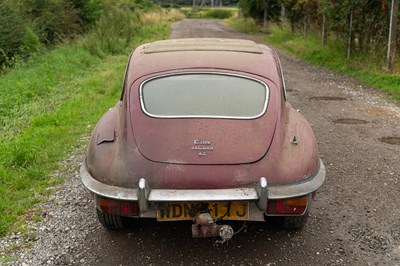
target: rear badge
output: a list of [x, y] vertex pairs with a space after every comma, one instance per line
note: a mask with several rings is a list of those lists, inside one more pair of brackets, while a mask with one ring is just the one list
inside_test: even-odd
[[193, 140], [193, 145], [191, 149], [194, 151], [199, 151], [198, 154], [200, 156], [206, 156], [208, 151], [212, 151], [214, 150], [214, 146], [213, 148], [211, 141], [207, 140]]

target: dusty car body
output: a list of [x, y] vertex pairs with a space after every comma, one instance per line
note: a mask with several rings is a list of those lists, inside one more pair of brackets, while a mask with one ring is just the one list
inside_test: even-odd
[[156, 218], [160, 221], [181, 220], [193, 220], [192, 232], [194, 237], [219, 236], [226, 240], [233, 236], [233, 229], [228, 225], [221, 225], [223, 220], [264, 221], [270, 217], [277, 217], [285, 228], [302, 228], [306, 221], [311, 203], [317, 189], [323, 184], [325, 177], [325, 167], [319, 158], [315, 135], [304, 117], [287, 102], [283, 75], [277, 54], [269, 47], [244, 40], [220, 39], [176, 39], [156, 42], [140, 46], [132, 53], [127, 68], [121, 97], [116, 106], [103, 115], [93, 132], [90, 142], [87, 156], [81, 167], [81, 178], [85, 187], [94, 194], [99, 221], [108, 229], [123, 228], [122, 217]]

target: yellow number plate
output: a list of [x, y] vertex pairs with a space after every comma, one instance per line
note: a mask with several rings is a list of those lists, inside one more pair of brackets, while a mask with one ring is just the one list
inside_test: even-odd
[[157, 220], [162, 221], [185, 220], [191, 220], [197, 215], [201, 212], [206, 212], [208, 211], [213, 218], [219, 218], [235, 220], [247, 220], [249, 217], [249, 203], [242, 201], [233, 201], [231, 202], [169, 202], [165, 207], [157, 209]]

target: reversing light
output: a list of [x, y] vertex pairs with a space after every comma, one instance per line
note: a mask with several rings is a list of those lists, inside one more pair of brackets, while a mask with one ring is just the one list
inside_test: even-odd
[[276, 215], [300, 215], [304, 213], [307, 207], [308, 199], [308, 195], [307, 195], [305, 196], [304, 196], [293, 198], [274, 200], [269, 200], [268, 203], [267, 214]]
[[100, 197], [96, 197], [97, 202], [98, 200], [98, 205], [103, 213], [112, 214], [110, 215], [127, 216], [139, 216], [139, 206], [137, 202], [131, 201], [124, 201], [106, 198]]

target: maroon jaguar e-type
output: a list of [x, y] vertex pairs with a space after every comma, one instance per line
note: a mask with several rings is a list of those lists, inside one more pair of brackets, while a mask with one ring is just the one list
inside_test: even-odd
[[127, 68], [121, 97], [116, 106], [105, 113], [93, 131], [86, 159], [82, 165], [80, 174], [85, 187], [94, 194], [98, 218], [102, 225], [109, 229], [123, 228], [123, 217], [154, 218], [160, 221], [193, 220], [192, 233], [194, 237], [220, 236], [224, 240], [230, 239], [234, 233], [231, 225], [223, 224], [223, 220], [264, 221], [272, 217], [287, 229], [298, 229], [305, 225], [316, 190], [323, 184], [325, 177], [325, 168], [319, 157], [314, 133], [304, 117], [287, 102], [283, 75], [277, 54], [269, 47], [245, 40], [221, 39], [177, 39], [150, 43], [140, 46], [132, 53]]

